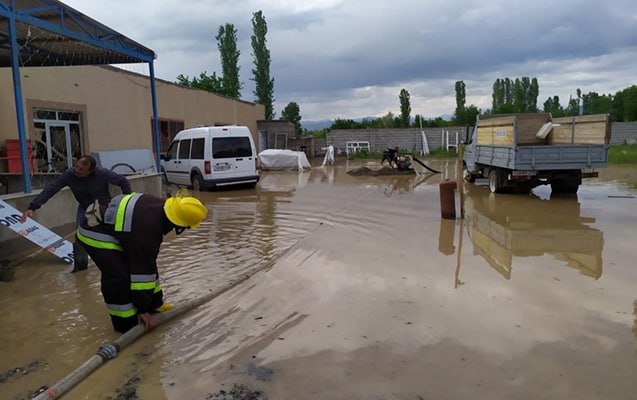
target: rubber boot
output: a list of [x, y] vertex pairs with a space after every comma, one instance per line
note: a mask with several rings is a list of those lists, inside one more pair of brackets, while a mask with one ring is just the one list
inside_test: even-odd
[[76, 242], [73, 245], [74, 263], [74, 267], [71, 273], [74, 273], [88, 269], [88, 255], [86, 251], [83, 246]]

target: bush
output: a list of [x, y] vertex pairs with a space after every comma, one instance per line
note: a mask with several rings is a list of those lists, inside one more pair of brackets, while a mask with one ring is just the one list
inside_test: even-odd
[[637, 164], [637, 145], [618, 145], [616, 146], [611, 146], [609, 153], [609, 164]]

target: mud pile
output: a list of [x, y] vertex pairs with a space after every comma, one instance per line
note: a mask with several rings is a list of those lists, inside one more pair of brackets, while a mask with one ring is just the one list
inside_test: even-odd
[[364, 166], [351, 170], [346, 173], [353, 176], [385, 176], [408, 175], [415, 175], [415, 171], [413, 169], [405, 170], [401, 170], [392, 168], [386, 166], [379, 169], [372, 169]]

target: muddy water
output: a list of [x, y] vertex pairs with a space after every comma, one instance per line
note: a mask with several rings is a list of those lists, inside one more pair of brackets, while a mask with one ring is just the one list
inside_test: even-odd
[[[176, 305], [234, 285], [232, 289], [136, 342], [70, 392], [68, 398], [212, 399], [227, 398], [312, 399], [378, 399], [533, 398], [634, 399], [636, 391], [637, 345], [634, 226], [637, 222], [637, 170], [633, 168], [608, 168], [599, 179], [587, 180], [576, 198], [551, 198], [549, 188], [537, 188], [531, 196], [489, 194], [485, 186], [465, 186], [465, 220], [440, 221], [438, 183], [445, 177], [454, 178], [453, 162], [431, 163], [445, 174], [407, 177], [352, 177], [345, 171], [365, 164], [359, 162], [314, 169], [309, 173], [264, 173], [258, 189], [200, 194], [212, 213], [199, 229], [167, 238], [160, 257], [160, 269], [168, 299]], [[42, 385], [53, 384], [91, 356], [100, 344], [118, 337], [110, 328], [99, 293], [99, 275], [94, 266], [87, 274], [72, 274], [43, 254], [17, 270], [14, 282], [0, 284], [0, 398], [23, 398]], [[235, 384], [253, 393], [251, 397], [221, 397], [221, 389], [229, 394]]]

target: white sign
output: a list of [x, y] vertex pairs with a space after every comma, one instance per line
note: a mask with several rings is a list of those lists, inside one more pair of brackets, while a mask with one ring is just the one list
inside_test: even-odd
[[22, 213], [0, 198], [0, 225], [5, 226], [61, 259], [65, 262], [70, 264], [73, 263], [73, 245], [69, 242], [32, 219], [28, 218], [25, 223], [20, 223], [20, 218]]

